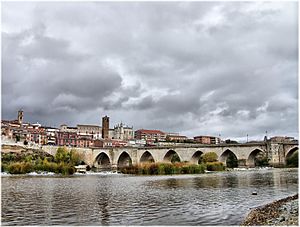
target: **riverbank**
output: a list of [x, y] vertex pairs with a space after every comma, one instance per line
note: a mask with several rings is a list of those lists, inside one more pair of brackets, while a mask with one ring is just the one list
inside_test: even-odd
[[298, 204], [298, 194], [287, 197], [280, 200], [275, 201], [266, 205], [253, 209], [248, 215], [241, 225], [244, 226], [270, 225], [289, 226], [298, 226], [299, 221], [298, 218], [299, 209]]
[[42, 150], [25, 149], [13, 149], [10, 148], [1, 150], [1, 172], [5, 172], [11, 174], [17, 174], [40, 173], [47, 172], [66, 175], [70, 175], [75, 174], [76, 170], [75, 166], [81, 164], [82, 160], [81, 156], [77, 152], [72, 150], [70, 151], [64, 148], [58, 148], [55, 156], [54, 157], [47, 153]]

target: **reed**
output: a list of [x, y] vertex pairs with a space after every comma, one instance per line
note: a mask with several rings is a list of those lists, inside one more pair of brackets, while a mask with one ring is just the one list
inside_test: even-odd
[[156, 175], [175, 174], [195, 174], [204, 173], [205, 171], [205, 166], [204, 164], [196, 165], [198, 164], [178, 163], [144, 163], [146, 164], [135, 165], [124, 167], [119, 168], [120, 171], [125, 174], [149, 175]]

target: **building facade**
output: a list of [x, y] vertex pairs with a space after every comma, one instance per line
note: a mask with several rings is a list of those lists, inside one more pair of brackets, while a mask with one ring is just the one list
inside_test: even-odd
[[159, 130], [152, 130], [140, 129], [135, 131], [135, 138], [139, 140], [143, 139], [147, 141], [165, 141], [166, 139], [166, 134], [163, 132]]
[[78, 135], [87, 136], [92, 136], [92, 139], [101, 139], [102, 137], [102, 127], [95, 125], [88, 125], [78, 124], [77, 127], [77, 133]]
[[125, 140], [127, 141], [133, 139], [134, 137], [133, 127], [131, 127], [123, 125], [123, 123], [119, 123], [121, 124], [117, 124], [114, 128], [113, 137], [113, 139]]
[[59, 131], [59, 129], [50, 127], [45, 127], [45, 131], [47, 136], [47, 144], [50, 145], [56, 145], [57, 143], [57, 134]]
[[187, 140], [188, 138], [185, 136], [179, 135], [179, 133], [168, 133], [166, 137], [166, 141], [175, 142], [183, 142]]
[[77, 132], [71, 132], [63, 131], [59, 131], [57, 134], [57, 145], [60, 146], [71, 146], [76, 147], [77, 145]]
[[195, 138], [194, 136], [194, 141], [198, 143], [205, 144], [219, 144], [221, 141], [219, 137], [209, 136], [196, 136]]

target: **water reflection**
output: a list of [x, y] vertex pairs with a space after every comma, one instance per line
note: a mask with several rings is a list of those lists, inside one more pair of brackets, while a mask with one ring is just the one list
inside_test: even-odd
[[[114, 176], [85, 176], [63, 177], [2, 177], [2, 225], [239, 225], [249, 209], [298, 192], [298, 170], [276, 170], [260, 171], [228, 172], [196, 175], [160, 176], [128, 176], [124, 175]], [[252, 196], [252, 190], [257, 190], [258, 196]]]
[[99, 208], [100, 218], [101, 225], [109, 225], [109, 220], [110, 216], [108, 208], [109, 207], [109, 203], [111, 196], [110, 192], [109, 194], [110, 189], [109, 189], [107, 184], [102, 187], [104, 188], [96, 187], [96, 201], [98, 205]]

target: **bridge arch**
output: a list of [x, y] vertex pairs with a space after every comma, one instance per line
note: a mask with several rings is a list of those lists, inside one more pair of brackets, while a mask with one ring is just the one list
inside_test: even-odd
[[150, 163], [154, 162], [155, 162], [155, 161], [152, 154], [148, 151], [145, 151], [142, 155], [140, 159], [140, 163], [145, 163], [145, 162], [147, 163], [152, 162]]
[[203, 155], [203, 152], [199, 150], [197, 151], [193, 154], [191, 158], [190, 163], [194, 164], [198, 164], [202, 155]]
[[286, 154], [286, 159], [290, 157], [297, 151], [298, 151], [299, 147], [298, 149], [298, 146], [291, 148]]
[[111, 161], [109, 157], [105, 152], [100, 152], [102, 153], [98, 154], [95, 160], [94, 166], [97, 168], [102, 169], [110, 169], [111, 167]]
[[[172, 163], [170, 162], [175, 162], [179, 161], [180, 162], [182, 160], [176, 151], [172, 150], [170, 150], [164, 155], [163, 162]], [[179, 159], [180, 160], [175, 160], [175, 159]]]
[[251, 167], [255, 167], [256, 165], [256, 159], [259, 155], [262, 156], [264, 155], [264, 152], [260, 149], [256, 148], [255, 150], [251, 151], [247, 159], [247, 166]]
[[238, 159], [236, 155], [232, 150], [228, 149], [227, 149], [220, 155], [219, 160], [219, 161], [224, 163], [224, 165], [231, 168], [236, 167], [238, 167]]
[[129, 154], [125, 151], [123, 151], [119, 157], [118, 159], [117, 166], [118, 167], [127, 167], [132, 165], [132, 160]]

